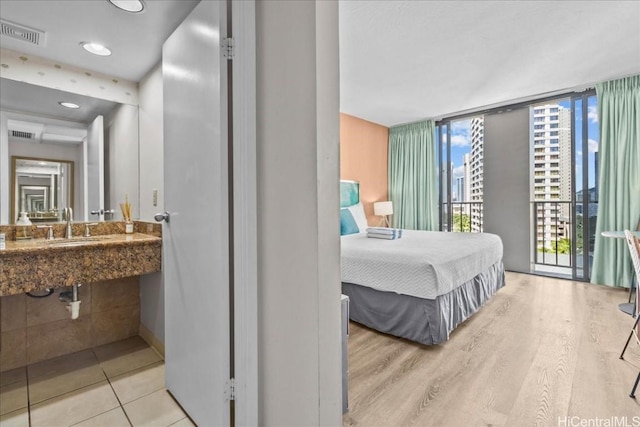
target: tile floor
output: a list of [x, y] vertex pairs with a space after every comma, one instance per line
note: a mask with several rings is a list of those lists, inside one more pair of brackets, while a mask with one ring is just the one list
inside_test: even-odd
[[125, 340], [48, 360], [13, 370], [0, 373], [0, 427], [10, 427], [107, 426], [111, 427], [128, 426], [181, 427], [194, 425], [164, 388], [164, 363], [160, 356], [139, 337], [133, 337]]

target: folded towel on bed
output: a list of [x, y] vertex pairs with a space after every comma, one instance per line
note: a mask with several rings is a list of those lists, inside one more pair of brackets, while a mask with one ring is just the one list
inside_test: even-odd
[[367, 228], [367, 237], [371, 238], [375, 238], [391, 240], [398, 239], [402, 237], [402, 229], [378, 228]]
[[400, 230], [398, 229], [391, 228], [377, 227], [370, 227], [366, 229], [367, 233], [386, 234], [396, 234]]
[[374, 238], [381, 239], [392, 240], [399, 239], [400, 237], [393, 235], [376, 234], [372, 234], [368, 233], [367, 236], [369, 238]]

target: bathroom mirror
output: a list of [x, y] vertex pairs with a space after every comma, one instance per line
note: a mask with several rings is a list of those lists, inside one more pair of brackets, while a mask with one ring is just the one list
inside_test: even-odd
[[11, 187], [11, 223], [15, 223], [19, 216], [19, 212], [26, 212], [32, 222], [44, 222], [59, 221], [61, 217], [61, 208], [68, 207], [74, 208], [74, 162], [42, 158], [33, 158], [12, 156], [11, 162], [12, 166], [11, 171], [12, 182]]
[[[0, 146], [0, 182], [6, 182], [0, 192], [0, 224], [14, 224], [21, 209], [34, 213], [29, 217], [38, 221], [58, 221], [60, 217], [56, 211], [67, 206], [74, 208], [74, 221], [120, 220], [117, 202], [126, 194], [134, 205], [138, 204], [137, 194], [128, 187], [137, 187], [138, 163], [138, 107], [7, 79], [0, 78], [1, 136], [3, 140]], [[13, 157], [47, 162], [56, 161], [66, 177], [66, 189], [57, 190], [59, 182], [53, 182], [58, 175], [53, 175], [32, 186], [49, 187], [49, 191], [42, 190], [37, 195], [33, 189], [26, 190], [23, 196], [19, 181], [12, 161]], [[100, 117], [100, 145], [96, 146], [91, 134], [96, 128], [97, 117]], [[62, 108], [58, 103], [63, 100], [82, 105], [82, 109], [74, 110]], [[116, 209], [116, 215], [91, 214], [91, 211]], [[117, 168], [126, 168], [126, 175]], [[34, 209], [42, 205], [43, 209]]]

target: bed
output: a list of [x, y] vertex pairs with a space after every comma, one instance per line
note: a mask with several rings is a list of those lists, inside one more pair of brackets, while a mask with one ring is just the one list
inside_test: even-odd
[[358, 232], [341, 236], [342, 293], [350, 297], [350, 319], [379, 331], [428, 345], [437, 344], [448, 340], [451, 332], [461, 323], [476, 312], [504, 285], [503, 249], [500, 237], [487, 233], [456, 233], [403, 230], [402, 238], [394, 240], [373, 239], [366, 236], [366, 218], [359, 202], [359, 183], [351, 181], [341, 181], [341, 214], [347, 209], [358, 225]]

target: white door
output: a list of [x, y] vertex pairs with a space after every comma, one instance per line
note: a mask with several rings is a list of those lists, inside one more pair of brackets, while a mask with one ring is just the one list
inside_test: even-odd
[[103, 215], [97, 216], [89, 216], [89, 212], [93, 210], [102, 210], [104, 207], [104, 129], [103, 116], [99, 115], [94, 120], [88, 127], [85, 152], [86, 154], [85, 163], [86, 167], [85, 174], [84, 202], [83, 211], [76, 213], [75, 219], [87, 221], [96, 219], [100, 220], [104, 219]]
[[230, 406], [226, 393], [230, 372], [228, 185], [226, 63], [220, 48], [221, 37], [226, 33], [225, 1], [202, 1], [163, 45], [164, 115], [164, 169], [165, 207], [170, 219], [165, 223], [163, 246], [165, 301], [165, 352], [166, 387], [199, 426], [228, 426], [230, 422]]

